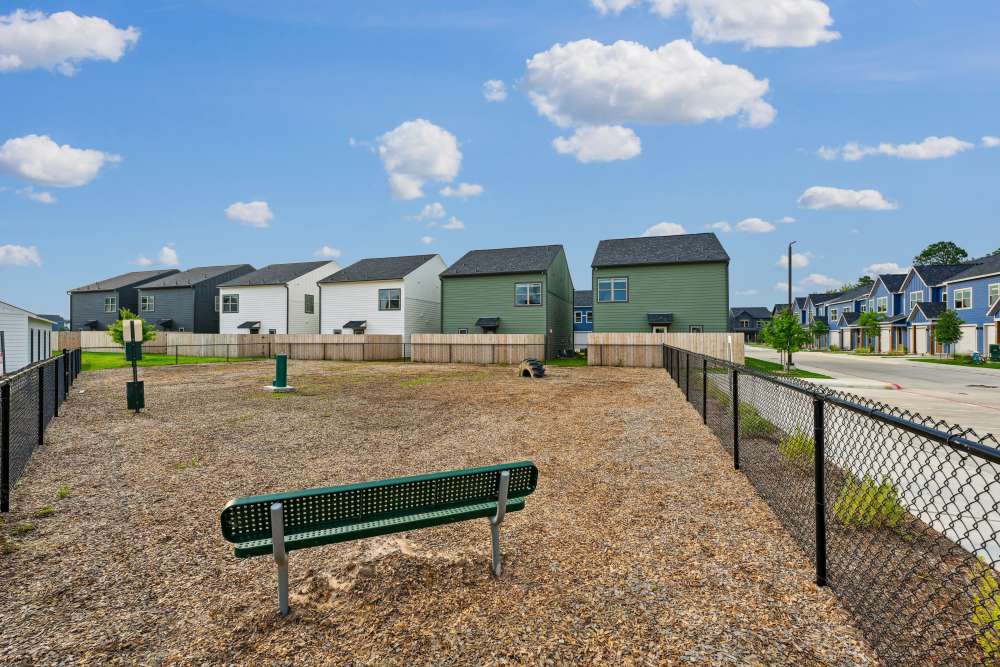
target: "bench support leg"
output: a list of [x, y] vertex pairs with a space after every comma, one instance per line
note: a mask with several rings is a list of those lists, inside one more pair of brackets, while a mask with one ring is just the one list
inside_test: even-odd
[[497, 500], [497, 511], [495, 517], [491, 518], [490, 521], [492, 544], [492, 572], [494, 576], [499, 577], [502, 571], [502, 555], [500, 545], [500, 527], [506, 514], [506, 507], [509, 489], [510, 475], [510, 471], [501, 471], [500, 476]]
[[288, 593], [288, 556], [284, 544], [283, 511], [282, 503], [273, 503], [270, 510], [272, 533], [273, 554], [276, 565], [277, 563], [279, 611], [282, 616], [287, 616], [289, 612]]

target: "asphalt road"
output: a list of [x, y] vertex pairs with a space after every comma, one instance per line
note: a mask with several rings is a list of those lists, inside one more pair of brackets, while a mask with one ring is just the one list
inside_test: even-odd
[[[867, 381], [896, 384], [902, 387], [897, 390], [862, 386], [846, 388], [842, 391], [860, 395], [949, 422], [973, 429], [979, 434], [992, 433], [1000, 439], [1000, 370], [971, 368], [921, 362], [905, 359], [874, 357], [862, 357], [846, 354], [811, 352], [801, 352], [794, 355], [793, 360], [798, 368], [825, 374], [838, 379]], [[768, 348], [747, 347], [747, 356], [778, 362], [778, 352]]]

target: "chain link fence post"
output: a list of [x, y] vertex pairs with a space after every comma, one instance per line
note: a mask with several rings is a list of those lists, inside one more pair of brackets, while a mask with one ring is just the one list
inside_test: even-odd
[[44, 384], [45, 365], [40, 365], [38, 369], [38, 395], [37, 399], [38, 405], [38, 423], [37, 446], [42, 446], [44, 442], [44, 431], [45, 427], [44, 412], [45, 401]]
[[739, 374], [735, 366], [732, 370], [731, 389], [731, 397], [733, 416], [733, 445], [734, 469], [740, 470], [740, 454], [739, 450], [740, 438], [740, 410], [738, 380]]
[[702, 411], [703, 423], [707, 425], [708, 421], [707, 404], [707, 358], [703, 356], [702, 361]]
[[10, 484], [10, 453], [11, 425], [10, 414], [11, 392], [10, 383], [5, 383], [0, 386], [0, 512], [9, 512], [10, 508], [9, 500]]
[[825, 401], [820, 397], [814, 395], [813, 400], [814, 424], [814, 444], [816, 531], [815, 543], [816, 547], [816, 585], [821, 586], [827, 586], [827, 544], [825, 486], [825, 432], [824, 413]]

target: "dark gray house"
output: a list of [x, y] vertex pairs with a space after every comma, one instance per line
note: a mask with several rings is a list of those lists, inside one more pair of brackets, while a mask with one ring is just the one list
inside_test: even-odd
[[198, 333], [219, 333], [219, 284], [235, 279], [255, 271], [254, 267], [248, 264], [231, 265], [199, 267], [166, 276], [144, 284], [139, 289], [139, 315], [145, 320], [156, 325], [158, 329], [169, 331], [182, 331]]
[[106, 330], [109, 325], [118, 320], [119, 309], [125, 307], [138, 314], [138, 287], [144, 284], [165, 276], [178, 273], [179, 269], [157, 270], [131, 272], [69, 290], [70, 302], [70, 328], [75, 331], [84, 330]]
[[766, 307], [737, 307], [730, 309], [730, 332], [741, 333], [745, 334], [745, 341], [757, 341], [760, 333], [772, 318], [772, 311]]

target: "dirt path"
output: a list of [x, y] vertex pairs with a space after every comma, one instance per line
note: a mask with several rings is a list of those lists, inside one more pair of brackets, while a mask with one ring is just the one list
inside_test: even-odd
[[[624, 664], [872, 664], [873, 657], [830, 594], [812, 585], [810, 565], [742, 475], [733, 471], [718, 443], [659, 370], [551, 367], [547, 380], [518, 380], [510, 369], [464, 366], [291, 362], [290, 377], [300, 392], [279, 398], [260, 390], [274, 370], [266, 362], [144, 370], [148, 410], [137, 418], [124, 411], [125, 370], [83, 374], [15, 492], [0, 555], [0, 663], [93, 663], [386, 664], [583, 663]], [[268, 558], [237, 560], [219, 534], [219, 511], [234, 496], [390, 477], [531, 458], [540, 469], [539, 490], [504, 524], [505, 572], [499, 581], [490, 580], [487, 523], [469, 522], [291, 554], [292, 616], [277, 618], [274, 567]], [[56, 509], [50, 517], [33, 516], [48, 504]], [[59, 487], [69, 488], [70, 498], [56, 499]]]

